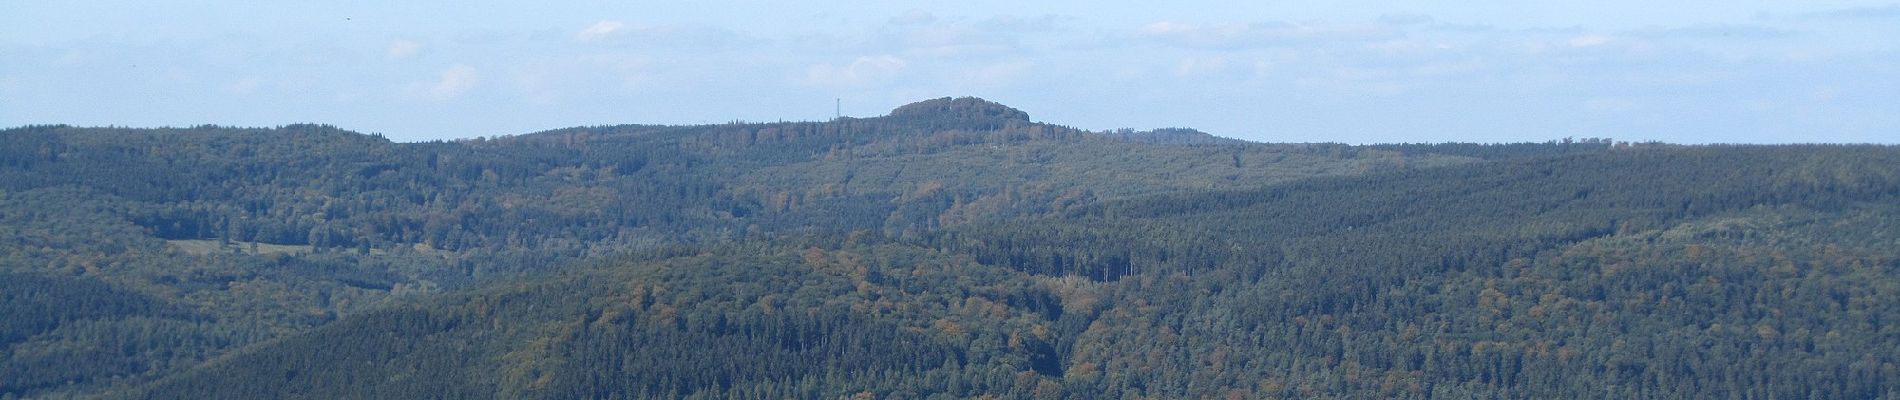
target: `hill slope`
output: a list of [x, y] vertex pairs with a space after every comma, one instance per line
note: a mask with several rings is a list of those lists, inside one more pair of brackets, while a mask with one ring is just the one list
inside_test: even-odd
[[[359, 313], [476, 285], [557, 272], [585, 260], [673, 246], [857, 235], [918, 238], [945, 227], [1061, 212], [1105, 199], [1224, 187], [1250, 187], [1321, 175], [1349, 175], [1475, 162], [1475, 157], [1330, 145], [1229, 144], [1205, 145], [1134, 143], [1091, 132], [1034, 122], [1023, 112], [975, 98], [930, 100], [901, 108], [884, 117], [808, 123], [582, 127], [500, 138], [405, 144], [320, 125], [135, 129], [34, 126], [0, 130], [0, 273], [52, 288], [48, 296], [6, 297], [7, 321], [28, 321], [0, 330], [0, 394], [44, 397], [130, 388], [261, 342], [292, 336]], [[41, 318], [47, 303], [99, 302], [95, 311]]]
[[[1032, 219], [969, 224], [917, 239], [859, 239], [711, 247], [620, 259], [544, 280], [504, 283], [419, 304], [356, 316], [162, 382], [137, 395], [170, 398], [208, 394], [274, 397], [384, 396], [417, 387], [457, 397], [838, 397], [862, 392], [880, 398], [1001, 396], [1051, 398], [1153, 397], [1340, 398], [1602, 397], [1623, 398], [1791, 397], [1876, 398], [1900, 392], [1900, 360], [1885, 349], [1900, 347], [1900, 307], [1887, 300], [1900, 292], [1900, 172], [1900, 151], [1885, 147], [1780, 146], [1776, 147], [1656, 147], [1289, 182], [1251, 190], [1182, 193], [1104, 202]], [[365, 351], [334, 353], [317, 349], [360, 348]]]

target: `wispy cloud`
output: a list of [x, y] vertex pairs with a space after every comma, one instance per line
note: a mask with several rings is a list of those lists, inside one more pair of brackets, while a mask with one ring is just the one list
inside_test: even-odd
[[1059, 25], [1053, 16], [1025, 18], [999, 16], [976, 20], [928, 18], [906, 18], [894, 20], [891, 24], [871, 34], [867, 42], [872, 50], [932, 57], [960, 58], [979, 57], [993, 57], [1019, 53], [1026, 50], [1024, 43], [1027, 36], [1045, 34]]
[[690, 48], [695, 50], [722, 49], [730, 49], [757, 42], [757, 40], [723, 28], [692, 26], [631, 24], [616, 20], [602, 20], [574, 34], [574, 40], [578, 42], [604, 45]]
[[385, 52], [387, 58], [397, 60], [410, 58], [418, 54], [422, 48], [422, 44], [414, 40], [402, 39], [397, 39], [390, 42], [387, 47]]
[[480, 78], [480, 72], [475, 68], [465, 64], [455, 64], [442, 71], [437, 79], [430, 83], [419, 87], [422, 95], [428, 98], [439, 101], [446, 100], [461, 96], [476, 86]]
[[1633, 31], [1632, 35], [1650, 38], [1665, 39], [1699, 39], [1761, 40], [1790, 38], [1799, 34], [1795, 31], [1764, 25], [1713, 24], [1715, 25], [1697, 25], [1669, 28], [1655, 28]]
[[1403, 32], [1388, 25], [1367, 23], [1355, 24], [1298, 24], [1283, 22], [1232, 23], [1215, 25], [1206, 25], [1168, 21], [1159, 21], [1142, 26], [1137, 32], [1139, 36], [1165, 45], [1195, 48], [1222, 49], [1238, 49], [1281, 46], [1315, 43], [1375, 41], [1403, 37]]
[[1584, 48], [1601, 46], [1610, 42], [1614, 39], [1612, 37], [1596, 34], [1589, 34], [1572, 37], [1566, 43], [1571, 47], [1580, 48]]
[[1404, 13], [1400, 14], [1386, 14], [1379, 17], [1378, 22], [1391, 25], [1397, 25], [1401, 26], [1408, 25], [1413, 25], [1428, 24], [1436, 22], [1436, 18], [1429, 15], [1410, 13]]
[[[1471, 139], [1460, 132], [1491, 132], [1492, 137], [1534, 140], [1579, 132], [1810, 132], [1828, 130], [1889, 136], [1900, 119], [1893, 116], [1895, 42], [1881, 39], [1899, 25], [1900, 6], [1833, 9], [1825, 5], [1773, 6], [1756, 19], [1733, 11], [1673, 21], [1661, 18], [1611, 24], [1581, 16], [1518, 20], [1446, 9], [1419, 8], [1433, 14], [1365, 14], [1355, 19], [1246, 20], [1236, 13], [1186, 12], [1135, 20], [1072, 9], [1076, 16], [982, 14], [1012, 10], [929, 9], [813, 18], [819, 23], [707, 21], [635, 10], [581, 10], [566, 25], [545, 21], [491, 21], [477, 29], [459, 23], [387, 33], [318, 32], [315, 42], [303, 36], [230, 35], [211, 40], [118, 34], [28, 43], [1, 42], [0, 80], [0, 98], [31, 98], [0, 110], [8, 120], [137, 124], [188, 116], [202, 120], [224, 120], [199, 110], [246, 110], [261, 120], [356, 117], [365, 127], [402, 134], [453, 135], [547, 128], [561, 124], [719, 120], [752, 106], [771, 117], [773, 104], [793, 104], [813, 96], [887, 100], [893, 106], [918, 96], [981, 95], [1097, 128], [1190, 125], [1211, 131], [1250, 135], [1285, 134], [1283, 139], [1369, 141], [1424, 138]], [[472, 117], [453, 120], [414, 117], [444, 111]], [[268, 100], [296, 105], [265, 110]]]
[[805, 80], [807, 84], [831, 86], [855, 86], [868, 84], [889, 79], [905, 69], [910, 64], [903, 59], [893, 55], [862, 56], [847, 65], [840, 67], [827, 64], [814, 65], [809, 68]]
[[1262, 60], [1236, 57], [1229, 55], [1215, 54], [1183, 57], [1173, 67], [1173, 76], [1178, 81], [1222, 82], [1228, 84], [1250, 84], [1259, 83], [1260, 78], [1268, 77], [1273, 69], [1272, 63]]
[[893, 25], [923, 25], [933, 23], [937, 21], [937, 17], [933, 13], [918, 9], [912, 9], [904, 13], [890, 19], [889, 23]]
[[261, 78], [252, 76], [238, 79], [225, 86], [225, 90], [229, 93], [241, 95], [247, 95], [255, 93], [262, 86], [263, 82]]
[[1891, 5], [1875, 7], [1856, 7], [1801, 14], [1800, 17], [1807, 19], [1836, 20], [1900, 20], [1900, 5]]
[[597, 41], [624, 30], [626, 26], [625, 22], [613, 20], [602, 20], [582, 30], [575, 35], [576, 40], [584, 42], [590, 42]]
[[966, 69], [962, 76], [965, 82], [976, 85], [989, 86], [1000, 86], [1019, 83], [1024, 77], [1030, 75], [1034, 69], [1034, 64], [1026, 61], [1014, 61], [986, 64]]
[[1051, 44], [1074, 39], [1071, 33], [1071, 18], [1054, 15], [1020, 16], [1000, 15], [980, 18], [962, 17], [943, 17], [924, 11], [912, 10], [859, 30], [834, 31], [794, 36], [777, 43], [799, 48], [802, 52], [830, 56], [853, 54], [891, 54], [913, 59], [935, 59], [974, 62], [996, 62], [1006, 58], [1050, 50]]

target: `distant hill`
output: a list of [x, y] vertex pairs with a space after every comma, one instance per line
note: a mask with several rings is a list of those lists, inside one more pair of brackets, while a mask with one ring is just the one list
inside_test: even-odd
[[916, 123], [923, 123], [929, 126], [959, 129], [996, 129], [1005, 127], [1011, 124], [1030, 124], [1030, 117], [1026, 112], [1000, 104], [973, 97], [950, 98], [946, 97], [917, 102], [901, 106], [891, 111], [884, 119]]
[[1250, 143], [1241, 140], [1216, 136], [1189, 128], [1165, 128], [1145, 131], [1137, 131], [1130, 129], [1125, 129], [1103, 132], [1103, 136], [1134, 142], [1147, 143], [1168, 144], [1207, 145], [1236, 145]]

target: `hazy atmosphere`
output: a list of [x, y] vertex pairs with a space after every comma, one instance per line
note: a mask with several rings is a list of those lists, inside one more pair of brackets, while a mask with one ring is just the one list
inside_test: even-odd
[[346, 2], [4, 2], [0, 17], [0, 125], [52, 124], [137, 126], [329, 124], [406, 141], [515, 134], [577, 125], [830, 119], [839, 98], [844, 116], [873, 117], [910, 101], [941, 96], [978, 96], [1023, 109], [1039, 120], [1087, 129], [1193, 127], [1223, 136], [1270, 142], [1542, 141], [1570, 136], [1695, 143], [1900, 142], [1900, 4], [1884, 1], [1691, 1], [1666, 3], [1618, 1], [1558, 5], [1495, 1], [1421, 2], [1399, 5], [1352, 0], [1319, 6], [1258, 2], [1143, 3], [971, 1], [954, 3], [726, 2], [585, 2], [484, 5], [450, 1]]
[[1396, 399], [1900, 399], [1900, 198], [1900, 2], [1705, 1], [1560, 5], [1496, 1], [1381, 4], [1351, 0], [1310, 7], [1280, 2], [958, 2], [954, 5], [739, 2], [508, 4], [485, 2], [0, 2], [0, 399]]

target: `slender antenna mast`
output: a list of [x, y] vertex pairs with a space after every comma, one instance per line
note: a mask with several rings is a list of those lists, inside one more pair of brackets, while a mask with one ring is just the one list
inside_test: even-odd
[[842, 118], [841, 109], [841, 98], [835, 98], [835, 104], [834, 119]]

